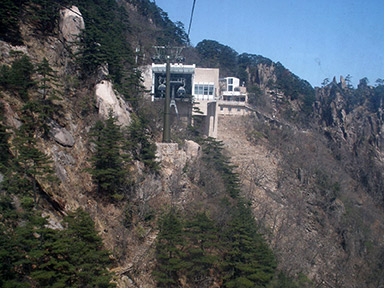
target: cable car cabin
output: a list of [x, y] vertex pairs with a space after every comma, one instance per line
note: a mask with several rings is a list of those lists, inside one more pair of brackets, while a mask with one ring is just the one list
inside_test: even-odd
[[[192, 85], [195, 73], [195, 65], [171, 64], [170, 87], [171, 99], [186, 101], [191, 101], [192, 97]], [[165, 98], [166, 88], [166, 64], [152, 64], [152, 94], [154, 99], [158, 99]]]

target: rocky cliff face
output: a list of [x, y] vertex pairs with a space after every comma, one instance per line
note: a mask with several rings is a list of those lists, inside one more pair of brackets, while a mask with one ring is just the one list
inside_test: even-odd
[[375, 200], [382, 203], [383, 199], [381, 180], [383, 176], [381, 172], [383, 155], [383, 110], [381, 97], [378, 91], [379, 87], [375, 87], [364, 85], [355, 89], [347, 88], [342, 78], [340, 83], [333, 82], [324, 88], [317, 90], [317, 100], [314, 105], [314, 111], [315, 125], [326, 134], [330, 142], [337, 146], [336, 152], [338, 159], [343, 160], [352, 174], [366, 187], [368, 192], [373, 196]]
[[[317, 88], [312, 112], [304, 118], [301, 114], [302, 99], [292, 99], [292, 95], [281, 93], [277, 99], [276, 93], [260, 95], [266, 99], [260, 106], [256, 105], [254, 115], [248, 119], [230, 118], [222, 118], [219, 122], [219, 138], [224, 141], [234, 163], [239, 166], [238, 171], [242, 176], [243, 193], [247, 193], [252, 200], [256, 218], [261, 220], [270, 233], [270, 241], [280, 258], [280, 265], [292, 273], [303, 273], [310, 276], [319, 286], [342, 287], [375, 287], [382, 276], [371, 282], [369, 274], [381, 268], [375, 268], [369, 263], [379, 263], [382, 259], [382, 237], [383, 225], [378, 221], [383, 213], [382, 132], [382, 104], [377, 92], [378, 88], [361, 85], [356, 89], [349, 87], [342, 78], [340, 84], [334, 81], [324, 88]], [[373, 245], [368, 249], [367, 242]]]
[[[37, 179], [44, 197], [42, 201], [42, 215], [48, 218], [51, 227], [62, 229], [61, 222], [63, 216], [80, 207], [90, 214], [104, 242], [106, 248], [110, 250], [117, 261], [113, 270], [118, 276], [116, 280], [120, 287], [155, 287], [151, 274], [154, 256], [154, 243], [157, 233], [152, 221], [147, 223], [143, 220], [149, 213], [153, 213], [172, 203], [177, 203], [181, 206], [193, 199], [186, 188], [184, 193], [172, 195], [170, 187], [182, 179], [181, 173], [174, 173], [198, 158], [197, 145], [191, 142], [186, 143], [185, 150], [179, 150], [176, 144], [166, 144], [158, 147], [159, 157], [162, 161], [163, 167], [158, 176], [145, 174], [143, 170], [143, 164], [137, 161], [131, 172], [136, 181], [135, 194], [129, 203], [113, 203], [97, 196], [91, 176], [86, 169], [90, 167], [90, 158], [94, 149], [89, 140], [89, 131], [98, 119], [107, 119], [110, 112], [116, 118], [119, 125], [126, 128], [131, 122], [132, 108], [114, 88], [112, 82], [108, 80], [108, 69], [101, 67], [99, 75], [84, 86], [74, 82], [78, 72], [72, 56], [78, 49], [74, 43], [84, 26], [84, 22], [77, 7], [73, 6], [69, 9], [60, 10], [59, 30], [54, 31], [54, 35], [41, 40], [33, 37], [32, 27], [28, 25], [21, 25], [22, 36], [26, 45], [22, 46], [13, 46], [6, 42], [0, 41], [1, 58], [0, 63], [10, 65], [14, 59], [10, 51], [19, 51], [30, 57], [32, 63], [39, 63], [46, 57], [50, 66], [58, 75], [61, 98], [59, 102], [62, 110], [50, 120], [48, 136], [36, 135], [39, 150], [43, 151], [53, 161], [52, 166], [59, 181], [57, 186]], [[22, 101], [7, 91], [2, 91], [0, 101], [4, 108], [4, 124], [9, 127], [8, 131], [13, 135], [21, 125], [21, 115]], [[183, 185], [191, 186], [187, 179], [183, 179]], [[2, 180], [4, 175], [0, 174]]]
[[[383, 259], [383, 195], [384, 187], [383, 164], [383, 100], [372, 102], [376, 95], [374, 89], [367, 86], [355, 90], [347, 87], [344, 80], [317, 90], [312, 113], [302, 116], [303, 95], [287, 94], [291, 83], [280, 82], [276, 64], [260, 62], [246, 67], [248, 82], [260, 88], [265, 101], [255, 108], [254, 114], [248, 118], [224, 117], [219, 120], [219, 135], [232, 162], [237, 165], [242, 185], [242, 195], [251, 201], [255, 217], [278, 258], [280, 268], [292, 277], [303, 273], [312, 279], [316, 287], [381, 287], [384, 278], [381, 270]], [[166, 207], [175, 206], [184, 209], [198, 206], [209, 198], [206, 191], [214, 193], [222, 188], [217, 176], [204, 171], [200, 161], [201, 147], [190, 139], [182, 143], [157, 144], [157, 159], [161, 162], [159, 174], [146, 173], [143, 162], [135, 160], [130, 172], [134, 181], [129, 202], [107, 201], [98, 195], [91, 176], [87, 171], [94, 147], [89, 140], [89, 132], [97, 119], [107, 119], [110, 111], [124, 129], [133, 121], [133, 109], [116, 90], [108, 72], [108, 65], [99, 66], [97, 75], [84, 84], [76, 83], [80, 72], [72, 57], [79, 49], [73, 43], [85, 25], [79, 10], [75, 6], [60, 11], [59, 28], [52, 36], [36, 39], [30, 25], [21, 25], [21, 32], [25, 45], [16, 46], [0, 41], [1, 64], [10, 65], [14, 59], [12, 51], [19, 51], [31, 57], [33, 63], [40, 63], [45, 56], [52, 68], [58, 72], [61, 86], [60, 113], [55, 114], [49, 122], [49, 132], [46, 136], [36, 135], [39, 150], [45, 152], [53, 161], [52, 165], [59, 180], [55, 186], [37, 179], [44, 197], [42, 215], [48, 217], [51, 228], [60, 229], [63, 215], [80, 207], [90, 214], [107, 248], [111, 251], [116, 264], [112, 270], [117, 276], [118, 287], [155, 287], [152, 271], [155, 264], [155, 243], [158, 232], [156, 220]], [[7, 91], [2, 91], [0, 100], [4, 107], [4, 123], [13, 137], [22, 123], [22, 101]], [[139, 44], [140, 27], [135, 25], [134, 45]], [[127, 4], [132, 13], [137, 13], [139, 5]], [[134, 14], [133, 19], [139, 23], [146, 17]], [[222, 213], [218, 205], [210, 204], [216, 214]], [[157, 29], [152, 20], [148, 25], [152, 27], [151, 34]], [[198, 188], [198, 182], [203, 182], [207, 190]]]
[[274, 72], [275, 68], [273, 64], [268, 64], [258, 63], [254, 69], [251, 68], [253, 67], [247, 67], [246, 71], [249, 76], [247, 83], [253, 83], [259, 85], [260, 89], [264, 90], [268, 88], [269, 83], [275, 83], [276, 81], [276, 76]]
[[[356, 189], [356, 182], [342, 171], [333, 160], [319, 135], [306, 131], [301, 131], [291, 127], [273, 129], [275, 134], [280, 134], [284, 128], [286, 135], [282, 138], [277, 135], [268, 135], [268, 139], [258, 134], [256, 140], [250, 134], [250, 119], [243, 119], [235, 117], [222, 117], [219, 121], [219, 139], [223, 141], [234, 164], [238, 166], [238, 171], [241, 176], [243, 193], [251, 199], [256, 219], [265, 227], [270, 243], [278, 257], [281, 268], [295, 275], [302, 273], [308, 276], [321, 287], [340, 285], [340, 287], [367, 287], [362, 282], [360, 269], [366, 265], [364, 242], [375, 238], [380, 242], [383, 225], [371, 225], [363, 220], [375, 236], [361, 233], [362, 227], [347, 217], [360, 217], [360, 213], [379, 216], [382, 212], [379, 210], [368, 212], [374, 204], [368, 195], [362, 191], [347, 193], [344, 189]], [[337, 179], [327, 174], [326, 169], [331, 169], [337, 174]], [[336, 190], [335, 185], [343, 186], [343, 191]], [[251, 121], [269, 121], [267, 117]], [[341, 181], [339, 184], [331, 181]], [[276, 117], [272, 123], [276, 123]]]

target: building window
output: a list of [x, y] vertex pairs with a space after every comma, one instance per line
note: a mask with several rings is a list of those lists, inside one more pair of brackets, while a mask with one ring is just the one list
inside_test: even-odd
[[228, 81], [229, 86], [230, 85], [233, 84], [233, 78], [229, 78]]
[[223, 111], [225, 109], [221, 106], [220, 105], [220, 110]]
[[200, 95], [204, 95], [203, 90], [204, 92], [204, 87], [202, 85], [198, 85], [198, 94]]
[[214, 84], [195, 84], [195, 94], [198, 95], [214, 95]]
[[204, 85], [204, 95], [208, 95], [208, 85]]
[[228, 111], [231, 112], [232, 110], [231, 106], [230, 108], [229, 106]]
[[213, 85], [209, 85], [208, 89], [209, 88], [208, 94], [209, 92], [209, 95], [213, 95], [214, 93], [214, 86]]

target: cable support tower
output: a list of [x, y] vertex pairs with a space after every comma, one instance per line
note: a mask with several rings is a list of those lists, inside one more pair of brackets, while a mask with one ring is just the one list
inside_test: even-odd
[[156, 55], [152, 58], [154, 62], [161, 63], [166, 63], [166, 81], [165, 86], [166, 86], [164, 106], [164, 111], [163, 134], [163, 143], [170, 143], [170, 109], [172, 105], [175, 109], [178, 115], [178, 111], [174, 100], [173, 98], [171, 102], [171, 67], [170, 69], [171, 63], [181, 63], [184, 61], [184, 57], [181, 56], [181, 53], [184, 47], [166, 46], [156, 46], [152, 47], [156, 50]]

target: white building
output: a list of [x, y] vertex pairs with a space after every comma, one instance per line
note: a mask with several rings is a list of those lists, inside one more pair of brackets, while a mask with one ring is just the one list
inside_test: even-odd
[[[215, 68], [196, 68], [193, 89], [193, 93], [194, 107], [198, 108], [200, 115], [204, 116], [204, 133], [209, 136], [215, 138], [217, 137], [218, 119], [218, 108], [217, 101], [219, 97], [219, 69]], [[199, 115], [195, 110], [192, 114], [196, 116]]]
[[219, 113], [222, 115], [245, 115], [249, 113], [249, 110], [247, 106], [248, 97], [245, 85], [240, 86], [240, 79], [235, 77], [227, 77], [220, 79], [220, 94], [218, 103], [219, 107]]
[[[189, 124], [193, 125], [192, 118], [197, 117], [201, 117], [202, 126], [201, 129], [205, 135], [216, 138], [218, 126], [218, 114], [223, 115], [246, 115], [250, 111], [247, 105], [248, 97], [245, 85], [240, 85], [240, 79], [235, 77], [228, 77], [219, 79], [219, 69], [215, 68], [198, 68], [194, 65], [175, 64], [171, 64], [171, 75], [170, 79], [171, 89], [171, 113], [178, 114], [177, 118], [187, 120]], [[151, 67], [144, 68], [143, 73], [145, 86], [151, 93], [152, 101], [161, 101], [165, 97], [166, 71], [166, 64], [152, 64]], [[182, 96], [179, 92], [181, 86], [185, 92]]]
[[[185, 107], [188, 100], [191, 100], [195, 109], [190, 106], [191, 110], [188, 116], [202, 117], [202, 132], [208, 136], [213, 137], [217, 137], [218, 110], [217, 101], [219, 97], [219, 69], [209, 68], [196, 68], [195, 65], [171, 64], [171, 108], [183, 111], [183, 115], [188, 114]], [[164, 85], [166, 84], [166, 64], [153, 64], [149, 67], [143, 68], [144, 86], [151, 91], [152, 101], [164, 99], [165, 95]], [[180, 96], [178, 92], [180, 87], [185, 88], [185, 95]], [[195, 112], [197, 108], [200, 112]]]

